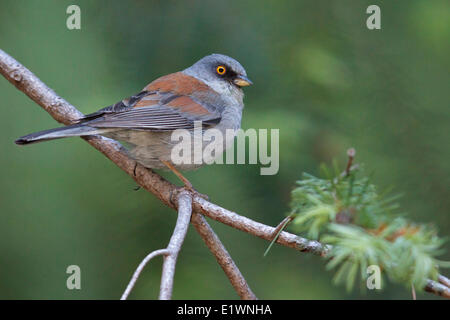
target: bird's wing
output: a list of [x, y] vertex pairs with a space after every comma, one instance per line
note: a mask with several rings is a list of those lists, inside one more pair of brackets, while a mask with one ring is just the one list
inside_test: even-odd
[[147, 86], [138, 94], [82, 118], [80, 122], [99, 128], [122, 128], [152, 130], [162, 130], [189, 129], [194, 127], [194, 121], [202, 121], [203, 125], [210, 125], [220, 122], [220, 114], [214, 104], [218, 100], [218, 94], [202, 82], [194, 78], [181, 73], [175, 73], [158, 79]]

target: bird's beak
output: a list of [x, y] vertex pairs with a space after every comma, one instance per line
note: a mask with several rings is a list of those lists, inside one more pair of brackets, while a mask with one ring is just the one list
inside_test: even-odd
[[233, 80], [233, 83], [238, 86], [240, 87], [249, 86], [253, 84], [252, 81], [245, 76], [241, 75], [237, 75]]

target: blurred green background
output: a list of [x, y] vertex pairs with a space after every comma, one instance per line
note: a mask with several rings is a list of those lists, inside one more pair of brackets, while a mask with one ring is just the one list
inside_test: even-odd
[[[0, 6], [0, 47], [32, 71], [59, 94], [85, 113], [92, 112], [138, 92], [148, 83], [159, 76], [186, 68], [201, 57], [214, 52], [230, 55], [242, 63], [255, 85], [246, 90], [243, 128], [280, 128], [280, 170], [276, 176], [260, 176], [258, 165], [212, 165], [186, 174], [200, 192], [208, 193], [213, 202], [263, 223], [276, 226], [289, 210], [290, 191], [303, 171], [316, 174], [319, 164], [337, 158], [344, 164], [346, 148], [356, 147], [358, 161], [363, 163], [381, 188], [393, 187], [405, 195], [399, 202], [413, 220], [437, 224], [442, 236], [450, 236], [450, 159], [449, 136], [450, 2], [442, 1], [194, 1], [30, 1], [2, 0]], [[144, 190], [134, 191], [135, 182], [81, 139], [75, 138], [18, 148], [13, 142], [19, 136], [58, 125], [48, 114], [1, 77], [0, 162], [0, 299], [119, 299], [137, 265], [146, 254], [167, 244], [177, 215]], [[277, 246], [263, 259], [267, 242], [211, 221], [213, 226], [258, 297], [264, 299], [411, 299], [410, 290], [391, 283], [382, 291], [350, 292], [331, 283], [332, 275], [318, 257]], [[234, 299], [238, 297], [197, 233], [191, 228], [178, 260], [173, 298], [182, 299]], [[154, 299], [158, 296], [161, 259], [156, 259], [145, 270], [130, 299]], [[67, 290], [65, 269], [72, 263], [81, 267], [81, 290]], [[366, 8], [371, 4], [380, 4], [382, 30], [368, 30]], [[75, 3], [81, 7], [81, 30], [68, 30], [66, 8]], [[164, 173], [172, 182], [180, 183], [172, 175]], [[420, 294], [418, 298], [437, 298], [428, 294]], [[450, 259], [448, 252], [441, 258]]]

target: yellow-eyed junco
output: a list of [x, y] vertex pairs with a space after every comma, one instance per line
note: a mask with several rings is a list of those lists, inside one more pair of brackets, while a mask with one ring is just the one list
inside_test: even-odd
[[239, 62], [227, 56], [219, 54], [213, 54], [203, 58], [185, 70], [161, 77], [152, 82], [136, 95], [83, 117], [75, 124], [59, 128], [42, 131], [24, 136], [16, 140], [16, 144], [22, 145], [73, 136], [102, 135], [117, 140], [126, 142], [129, 146], [128, 151], [129, 155], [142, 165], [149, 168], [169, 168], [183, 181], [188, 188], [192, 189], [190, 182], [179, 173], [177, 169], [186, 170], [196, 168], [204, 164], [203, 162], [178, 164], [171, 162], [171, 152], [175, 142], [171, 138], [172, 131], [179, 129], [186, 129], [192, 132], [194, 127], [194, 122], [201, 121], [203, 127], [219, 129], [222, 133], [228, 129], [235, 130], [240, 129], [243, 106], [243, 94], [242, 87], [253, 84], [247, 77], [245, 70]]

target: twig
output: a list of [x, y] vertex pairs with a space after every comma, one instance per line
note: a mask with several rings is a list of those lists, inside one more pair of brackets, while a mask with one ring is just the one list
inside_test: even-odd
[[154, 251], [149, 254], [144, 258], [135, 271], [126, 289], [122, 295], [120, 299], [121, 300], [126, 300], [134, 287], [141, 273], [150, 260], [157, 256], [169, 254], [169, 250], [165, 249], [160, 249], [155, 251]]
[[120, 300], [126, 300], [134, 287], [142, 271], [149, 261], [153, 258], [160, 255], [164, 255], [164, 262], [163, 264], [159, 300], [170, 300], [172, 293], [174, 276], [177, 257], [187, 232], [192, 212], [192, 201], [191, 196], [186, 192], [178, 194], [178, 217], [175, 228], [167, 248], [154, 251], [145, 257], [143, 261], [138, 266]]
[[[200, 197], [196, 196], [193, 199], [193, 207], [195, 212], [199, 212], [215, 220], [234, 228], [264, 239], [268, 241], [272, 241], [276, 228], [260, 223], [223, 208], [208, 201]], [[306, 239], [282, 230], [275, 242], [284, 246], [293, 248], [299, 251], [312, 253], [317, 255], [324, 256], [328, 253], [331, 247], [329, 245], [325, 245], [317, 241]]]
[[[28, 96], [50, 114], [57, 121], [64, 124], [70, 124], [81, 117], [82, 113], [66, 101], [60, 97], [31, 72], [4, 51], [0, 50], [0, 73], [17, 88]], [[86, 141], [112, 161], [129, 175], [142, 187], [153, 194], [165, 204], [176, 210], [176, 206], [171, 200], [173, 194], [179, 192], [179, 188], [172, 184], [150, 169], [146, 168], [129, 158], [121, 144], [113, 140], [99, 136], [82, 137]], [[232, 227], [269, 241], [273, 239], [275, 228], [259, 223], [213, 204], [200, 197], [195, 196], [192, 203], [194, 212], [199, 212], [215, 220], [219, 221]], [[326, 255], [332, 247], [282, 231], [276, 241], [281, 245], [293, 248], [302, 252], [308, 252], [322, 256]], [[432, 285], [427, 285], [426, 290], [439, 295], [442, 291], [431, 290]], [[450, 290], [445, 286], [430, 280], [428, 284], [436, 284], [446, 290]]]
[[353, 148], [351, 148], [347, 150], [347, 154], [348, 158], [346, 168], [340, 175], [333, 180], [335, 184], [336, 183], [337, 183], [339, 179], [341, 179], [349, 176], [351, 172], [355, 171], [355, 170], [359, 169], [359, 164], [353, 164], [356, 153], [356, 150]]
[[346, 177], [347, 176], [350, 174], [352, 166], [353, 161], [356, 154], [356, 152], [354, 148], [351, 148], [347, 150], [347, 152], [348, 160], [347, 165], [344, 173]]
[[432, 280], [428, 280], [427, 283], [427, 285], [425, 287], [425, 291], [444, 297], [450, 299], [450, 288], [442, 284]]
[[411, 284], [411, 290], [412, 296], [412, 300], [417, 300], [415, 286], [414, 288], [414, 284]]
[[450, 279], [449, 279], [446, 277], [442, 275], [439, 275], [438, 278], [438, 282], [441, 284], [446, 286], [450, 288]]
[[182, 192], [178, 197], [178, 219], [167, 249], [168, 249], [170, 253], [164, 256], [159, 299], [162, 300], [167, 300], [171, 299], [175, 272], [176, 261], [189, 226], [192, 212], [192, 200], [191, 195], [187, 192]]
[[192, 216], [191, 222], [206, 244], [227, 276], [230, 282], [240, 297], [245, 300], [256, 300], [257, 298], [250, 288], [245, 279], [222, 243], [204, 217], [201, 214], [195, 213]]

